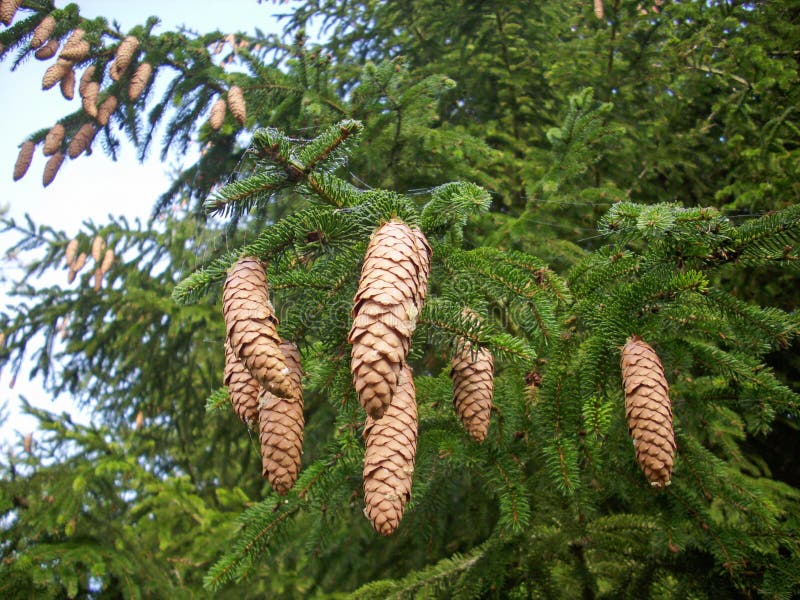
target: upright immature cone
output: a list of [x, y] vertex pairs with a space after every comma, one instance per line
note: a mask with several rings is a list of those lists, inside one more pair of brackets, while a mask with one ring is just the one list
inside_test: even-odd
[[30, 42], [30, 49], [38, 49], [47, 41], [52, 34], [56, 26], [56, 19], [51, 15], [47, 15], [39, 24], [34, 31], [33, 35]]
[[246, 118], [246, 108], [245, 101], [242, 89], [238, 86], [234, 85], [228, 91], [227, 98], [229, 107], [233, 116], [240, 124], [244, 125]]
[[60, 149], [65, 133], [65, 127], [60, 123], [56, 123], [50, 130], [46, 136], [43, 147], [43, 152], [45, 156], [50, 156]]
[[67, 150], [68, 156], [72, 159], [76, 158], [89, 147], [96, 134], [96, 126], [92, 123], [85, 123], [76, 133], [70, 142]]
[[219, 130], [223, 123], [226, 111], [226, 103], [224, 99], [220, 98], [212, 106], [209, 121], [210, 126], [215, 130]]
[[46, 164], [43, 174], [43, 186], [46, 187], [53, 181], [64, 160], [64, 154], [59, 151], [52, 155]]
[[23, 177], [27, 171], [31, 163], [35, 147], [34, 141], [27, 141], [22, 144], [13, 171], [13, 180], [17, 181]]
[[621, 353], [622, 378], [626, 399], [626, 415], [630, 434], [633, 440], [637, 460], [651, 485], [655, 487], [662, 487], [670, 484], [676, 446], [674, 438], [672, 414], [667, 382], [660, 359], [651, 346], [635, 335], [629, 338]]
[[427, 251], [421, 250], [417, 235], [404, 223], [394, 220], [380, 227], [373, 235], [367, 249], [352, 313], [354, 318], [348, 340], [352, 344], [351, 365], [353, 380], [360, 402], [370, 416], [379, 420], [391, 402], [404, 361], [408, 353], [410, 341], [424, 297], [423, 282], [428, 280], [426, 270], [429, 259]]
[[59, 45], [59, 40], [51, 39], [44, 45], [37, 50], [34, 54], [35, 58], [39, 60], [46, 60], [52, 58], [56, 53], [58, 49]]
[[4, 23], [6, 26], [10, 25], [18, 8], [21, 4], [22, 0], [0, 0], [0, 22]]
[[[453, 381], [453, 401], [455, 409], [465, 429], [474, 440], [481, 442], [485, 439], [488, 430], [493, 400], [493, 357], [487, 349], [481, 348], [474, 352], [470, 342], [462, 339], [461, 349], [453, 359], [450, 374]], [[471, 311], [465, 311], [468, 315], [478, 317]]]
[[152, 74], [153, 70], [152, 65], [146, 62], [139, 64], [131, 79], [128, 92], [128, 96], [132, 102], [138, 99], [144, 90]]
[[417, 410], [412, 370], [404, 364], [393, 400], [379, 421], [367, 415], [364, 433], [366, 447], [363, 472], [365, 496], [365, 513], [376, 531], [385, 536], [392, 534], [398, 526], [411, 493], [417, 440]]
[[266, 274], [263, 264], [255, 257], [244, 257], [236, 262], [229, 271], [223, 289], [222, 306], [227, 335], [235, 353], [263, 388], [268, 391], [283, 398], [293, 398], [291, 381], [279, 345], [281, 341], [276, 329], [277, 321], [269, 296]]
[[258, 419], [258, 401], [260, 390], [260, 386], [236, 355], [227, 338], [224, 345], [225, 349], [225, 363], [223, 383], [227, 386], [233, 409], [239, 419], [249, 427], [254, 426]]
[[280, 346], [285, 363], [289, 371], [293, 394], [291, 398], [282, 398], [264, 390], [259, 399], [259, 426], [262, 461], [262, 476], [268, 478], [273, 489], [279, 494], [285, 494], [296, 482], [300, 467], [302, 449], [304, 420], [301, 382], [302, 374], [299, 352], [294, 344], [284, 340]]

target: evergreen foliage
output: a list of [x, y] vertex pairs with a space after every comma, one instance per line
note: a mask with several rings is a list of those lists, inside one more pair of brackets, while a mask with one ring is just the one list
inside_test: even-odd
[[[12, 290], [19, 303], [2, 314], [2, 365], [18, 374], [26, 354], [51, 392], [68, 392], [95, 414], [98, 426], [77, 426], [66, 417], [24, 405], [42, 426], [27, 450], [22, 439], [0, 464], [0, 591], [11, 597], [196, 597], [213, 593], [281, 597], [790, 597], [800, 591], [800, 478], [764, 446], [789, 449], [799, 414], [795, 339], [800, 329], [796, 296], [771, 286], [796, 285], [800, 231], [797, 138], [797, 12], [785, 3], [607, 1], [602, 21], [586, 3], [308, 1], [293, 9], [285, 36], [155, 31], [156, 19], [125, 33], [103, 19], [84, 20], [75, 4], [60, 8], [27, 0], [10, 27], [0, 31], [1, 57], [25, 62], [33, 29], [51, 13], [59, 40], [77, 26], [85, 29], [98, 82], [123, 105], [102, 132], [105, 150], [115, 155], [123, 133], [143, 156], [164, 124], [164, 153], [186, 150], [196, 133], [205, 153], [156, 202], [151, 223], [89, 223], [75, 236], [30, 222], [2, 221], [18, 240], [7, 252], [25, 257], [25, 275]], [[363, 414], [351, 382], [347, 336], [361, 261], [372, 231], [391, 218], [421, 227], [433, 249], [428, 298], [413, 335], [410, 356], [419, 410], [419, 437], [411, 499], [397, 533], [384, 540], [362, 515]], [[265, 260], [281, 337], [298, 343], [303, 357], [306, 428], [302, 471], [291, 492], [278, 498], [261, 479], [257, 443], [234, 417], [222, 381], [224, 331], [218, 298], [228, 267], [245, 254]], [[652, 489], [638, 468], [627, 429], [619, 364], [620, 347], [634, 333], [655, 347], [669, 381], [678, 450], [670, 487]], [[494, 406], [488, 437], [479, 445], [464, 432], [453, 409], [450, 359], [468, 343], [495, 356]], [[85, 252], [99, 233], [118, 257], [99, 293], [82, 271], [74, 284], [40, 286], [36, 278], [62, 266], [64, 248], [73, 236]], [[172, 77], [160, 99], [147, 90], [133, 102], [125, 95], [133, 66], [114, 82], [100, 72], [126, 34], [140, 38], [137, 59]], [[236, 84], [247, 100], [246, 122], [228, 116], [218, 130], [203, 122], [209, 107]], [[324, 44], [309, 44], [304, 30], [317, 20], [330, 37]], [[60, 119], [70, 137], [88, 118], [79, 111]], [[29, 136], [43, 142], [49, 126]]]

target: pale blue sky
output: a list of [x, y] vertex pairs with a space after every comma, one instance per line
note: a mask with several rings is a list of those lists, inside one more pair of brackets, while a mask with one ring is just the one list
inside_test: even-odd
[[[3, 124], [3, 134], [0, 138], [0, 205], [8, 207], [10, 216], [23, 217], [27, 212], [37, 224], [46, 223], [73, 235], [87, 218], [102, 224], [109, 214], [147, 219], [155, 199], [169, 186], [168, 173], [172, 167], [191, 162], [194, 156], [171, 156], [167, 164], [161, 162], [157, 150], [143, 163], [138, 163], [134, 149], [124, 142], [118, 160], [114, 163], [102, 153], [99, 143], [93, 155], [65, 161], [54, 182], [46, 188], [42, 188], [42, 173], [46, 159], [38, 150], [25, 177], [16, 183], [11, 178], [20, 143], [33, 131], [50, 126], [59, 118], [81, 106], [79, 97], [69, 102], [62, 98], [57, 86], [47, 91], [41, 91], [41, 78], [51, 61], [31, 60], [12, 73], [7, 60], [0, 64], [0, 112]], [[289, 11], [289, 6], [267, 1], [260, 3], [255, 0], [78, 0], [82, 15], [91, 18], [101, 15], [120, 23], [123, 31], [143, 22], [151, 15], [159, 16], [162, 22], [156, 32], [166, 31], [182, 25], [199, 32], [219, 30], [224, 33], [251, 32], [257, 27], [264, 31], [279, 31], [282, 27], [272, 15]], [[19, 442], [22, 436], [34, 429], [35, 421], [18, 413], [18, 398], [22, 394], [35, 405], [75, 413], [69, 398], [50, 399], [43, 391], [39, 382], [26, 380], [28, 369], [24, 368], [12, 390], [7, 369], [0, 375], [0, 404], [6, 402], [12, 418], [0, 429], [0, 450]], [[14, 266], [4, 261], [0, 265], [6, 280], [16, 277]], [[7, 283], [0, 283], [0, 302], [4, 307], [9, 301], [5, 293]], [[0, 248], [4, 253], [9, 240], [0, 235]], [[68, 3], [63, 0], [57, 0], [56, 5], [61, 8]], [[66, 277], [60, 271], [55, 277]]]

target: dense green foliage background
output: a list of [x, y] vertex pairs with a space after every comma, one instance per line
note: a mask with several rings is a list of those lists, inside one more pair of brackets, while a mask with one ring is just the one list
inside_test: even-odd
[[[163, 126], [165, 155], [199, 142], [203, 156], [155, 201], [150, 224], [89, 223], [79, 238], [85, 249], [99, 232], [119, 257], [101, 294], [89, 285], [38, 287], [35, 276], [61, 266], [68, 235], [50, 225], [5, 221], [32, 259], [13, 292], [19, 303], [2, 314], [4, 368], [19, 369], [24, 355], [34, 358], [34, 373], [54, 392], [67, 391], [96, 415], [90, 428], [33, 407], [42, 429], [36, 449], [0, 458], [0, 591], [6, 597], [303, 597], [747, 597], [791, 597], [800, 590], [798, 431], [798, 265], [800, 173], [800, 2], [606, 0], [604, 19], [596, 19], [591, 2], [309, 1], [293, 4], [284, 36], [236, 33], [237, 50], [213, 51], [228, 32], [154, 34], [153, 21], [124, 33], [104, 19], [83, 20], [76, 4], [55, 11], [61, 37], [80, 24], [96, 45], [86, 65], [110, 58], [102, 50], [130, 32], [141, 39], [141, 55], [171, 80], [163, 96], [127, 100], [125, 79], [108, 87], [124, 105], [100, 136], [111, 153], [124, 135], [144, 155]], [[349, 381], [346, 336], [360, 253], [372, 228], [394, 214], [421, 225], [435, 248], [430, 300], [412, 344], [421, 434], [412, 502], [396, 535], [380, 539], [361, 513], [362, 414]], [[258, 447], [228, 408], [221, 386], [224, 335], [219, 306], [219, 278], [243, 245], [270, 260], [283, 335], [300, 342], [307, 374], [304, 469], [295, 491], [278, 499], [260, 477]], [[627, 434], [619, 376], [619, 347], [636, 332], [658, 349], [672, 387], [679, 453], [672, 487], [652, 490], [637, 468]], [[497, 355], [496, 408], [488, 441], [477, 446], [460, 429], [450, 405], [449, 357], [458, 334], [490, 348]], [[336, 158], [309, 169], [321, 186], [286, 181], [231, 201], [245, 177], [282, 174], [273, 157], [246, 151], [259, 127], [308, 160], [306, 138], [338, 140]], [[2, 60], [24, 61], [32, 28], [55, 8], [46, 0], [25, 0], [12, 26], [1, 30]], [[212, 102], [233, 83], [244, 88], [249, 115], [243, 128], [229, 115], [219, 132], [205, 122]], [[344, 144], [330, 127], [346, 119], [359, 121], [359, 139]], [[458, 318], [464, 304], [484, 315], [480, 329]], [[62, 120], [73, 131], [85, 120], [80, 109]], [[305, 28], [321, 27], [324, 44], [308, 42]]]

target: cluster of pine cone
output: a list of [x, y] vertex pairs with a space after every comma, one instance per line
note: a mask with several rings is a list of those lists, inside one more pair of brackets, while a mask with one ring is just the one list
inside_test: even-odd
[[[95, 262], [94, 279], [94, 290], [99, 291], [102, 286], [102, 282], [105, 275], [110, 269], [114, 261], [115, 257], [113, 250], [106, 247], [106, 242], [104, 238], [98, 235], [92, 240], [91, 249], [91, 256]], [[72, 283], [79, 272], [83, 269], [87, 262], [88, 256], [86, 252], [82, 252], [78, 253], [80, 242], [76, 237], [68, 242], [65, 251], [65, 261], [68, 271], [67, 282]]]

